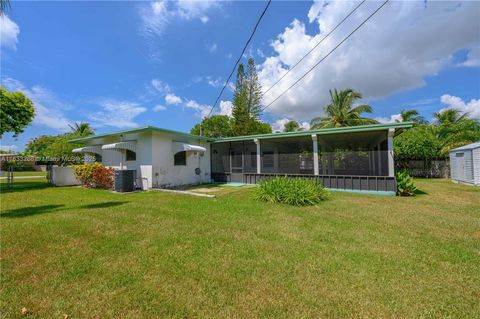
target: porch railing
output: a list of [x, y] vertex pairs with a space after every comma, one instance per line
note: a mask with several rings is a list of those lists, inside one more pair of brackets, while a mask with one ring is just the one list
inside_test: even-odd
[[[286, 174], [264, 173], [259, 174], [253, 173], [243, 173], [243, 183], [250, 184], [255, 184], [262, 180], [273, 178], [277, 176], [286, 176], [294, 178], [301, 178], [312, 179], [322, 184], [327, 188], [349, 190], [372, 191], [381, 191], [396, 192], [396, 182], [395, 177], [385, 176], [372, 176], [350, 175], [316, 175], [294, 174]], [[231, 182], [231, 178], [230, 173], [212, 173], [212, 179], [216, 182]]]

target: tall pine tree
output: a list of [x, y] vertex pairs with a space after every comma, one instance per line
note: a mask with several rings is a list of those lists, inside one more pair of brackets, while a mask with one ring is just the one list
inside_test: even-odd
[[253, 58], [249, 58], [247, 66], [247, 72], [246, 74], [242, 63], [238, 67], [236, 83], [233, 100], [233, 108], [232, 112], [233, 120], [233, 133], [236, 135], [247, 135], [259, 133], [266, 133], [271, 132], [271, 128], [266, 129], [266, 124], [260, 122], [261, 108], [262, 89], [258, 79], [258, 75]]
[[247, 78], [245, 73], [243, 64], [240, 64], [238, 67], [235, 90], [233, 94], [233, 106], [232, 110], [233, 124], [233, 135], [244, 135], [248, 134], [249, 118], [250, 118], [247, 105], [247, 93]]

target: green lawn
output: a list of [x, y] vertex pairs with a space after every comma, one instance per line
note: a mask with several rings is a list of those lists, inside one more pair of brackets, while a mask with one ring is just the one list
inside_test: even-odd
[[342, 193], [333, 193], [330, 199], [317, 207], [300, 208], [256, 202], [252, 198], [252, 188], [230, 188], [213, 199], [157, 192], [137, 193], [125, 195], [76, 187], [52, 188], [37, 180], [24, 182], [12, 191], [1, 190], [1, 318], [20, 317], [21, 307], [26, 307], [34, 318], [62, 318], [64, 313], [73, 318], [148, 318], [169, 317], [226, 318], [411, 317], [479, 318], [480, 314], [480, 189], [454, 184], [446, 180], [418, 180], [418, 186], [426, 193], [413, 198], [402, 198]]

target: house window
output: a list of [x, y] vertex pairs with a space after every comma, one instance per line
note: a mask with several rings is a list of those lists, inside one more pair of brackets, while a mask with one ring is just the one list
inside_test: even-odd
[[126, 161], [135, 161], [136, 159], [136, 153], [132, 151], [128, 150], [126, 150]]
[[177, 153], [174, 155], [174, 165], [177, 166], [186, 166], [186, 151], [182, 151]]

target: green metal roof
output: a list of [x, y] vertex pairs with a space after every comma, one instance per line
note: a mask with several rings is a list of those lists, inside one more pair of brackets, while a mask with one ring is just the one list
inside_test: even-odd
[[222, 138], [211, 138], [194, 135], [186, 133], [149, 126], [103, 134], [89, 136], [87, 137], [69, 140], [69, 142], [81, 142], [98, 138], [114, 136], [122, 134], [134, 133], [152, 131], [177, 135], [204, 140], [212, 142], [223, 142], [238, 141], [256, 139], [264, 139], [284, 137], [306, 136], [314, 134], [318, 135], [347, 133], [371, 131], [390, 129], [401, 129], [413, 127], [413, 122], [400, 122], [398, 123], [380, 124], [346, 127], [328, 128], [316, 130], [312, 130], [289, 132], [251, 135]]
[[380, 124], [376, 124], [359, 126], [328, 128], [316, 130], [307, 130], [303, 131], [287, 132], [264, 134], [241, 136], [214, 139], [213, 143], [214, 142], [223, 142], [238, 141], [254, 139], [267, 139], [272, 138], [285, 137], [306, 136], [314, 134], [319, 135], [334, 134], [347, 133], [360, 132], [381, 130], [388, 129], [400, 129], [409, 128], [413, 126], [413, 122], [400, 122], [398, 123]]
[[190, 134], [182, 132], [175, 131], [151, 126], [142, 127], [108, 133], [103, 134], [93, 135], [86, 137], [69, 140], [69, 142], [81, 142], [99, 138], [106, 137], [115, 136], [123, 134], [135, 133], [151, 131], [183, 136], [193, 138], [204, 140], [210, 140], [209, 138]]

